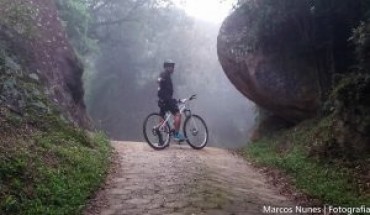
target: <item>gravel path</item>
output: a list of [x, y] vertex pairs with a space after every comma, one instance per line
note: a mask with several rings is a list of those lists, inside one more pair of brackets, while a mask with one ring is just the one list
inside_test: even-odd
[[262, 214], [262, 206], [288, 206], [293, 204], [279, 194], [277, 190], [266, 184], [264, 177], [253, 168], [242, 158], [225, 150], [209, 147], [200, 151], [194, 150], [187, 146], [171, 145], [168, 149], [161, 151], [154, 151], [146, 143], [126, 142], [111, 142], [117, 153], [116, 160], [117, 166], [114, 171], [110, 174], [104, 187], [89, 204], [84, 212], [85, 215], [136, 214], [187, 214], [191, 215], [210, 214], [214, 215], [221, 214]]

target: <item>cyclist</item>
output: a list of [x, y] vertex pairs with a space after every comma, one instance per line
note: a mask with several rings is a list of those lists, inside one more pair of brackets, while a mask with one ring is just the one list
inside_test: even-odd
[[160, 75], [158, 79], [159, 88], [158, 89], [158, 96], [159, 98], [158, 105], [160, 109], [160, 114], [164, 120], [166, 112], [170, 111], [174, 116], [175, 137], [174, 138], [175, 141], [180, 142], [185, 140], [184, 136], [180, 133], [181, 118], [181, 114], [180, 114], [176, 99], [173, 99], [173, 85], [172, 81], [171, 76], [174, 72], [175, 67], [175, 63], [171, 60], [166, 60], [163, 65], [164, 66], [164, 70]]

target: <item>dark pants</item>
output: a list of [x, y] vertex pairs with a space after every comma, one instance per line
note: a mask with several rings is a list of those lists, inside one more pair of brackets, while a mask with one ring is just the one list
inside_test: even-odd
[[177, 100], [175, 99], [171, 99], [167, 100], [160, 100], [158, 101], [158, 105], [160, 109], [160, 114], [164, 119], [165, 113], [169, 111], [174, 115], [178, 113], [179, 111], [178, 105], [177, 104]]

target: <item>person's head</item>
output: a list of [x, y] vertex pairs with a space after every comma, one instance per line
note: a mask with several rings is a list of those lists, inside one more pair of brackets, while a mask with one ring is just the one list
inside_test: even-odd
[[163, 65], [166, 72], [172, 73], [174, 72], [175, 64], [172, 60], [166, 60]]

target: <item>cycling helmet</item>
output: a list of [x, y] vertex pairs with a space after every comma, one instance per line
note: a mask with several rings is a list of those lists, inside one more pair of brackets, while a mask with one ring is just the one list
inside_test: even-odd
[[174, 61], [170, 60], [165, 60], [163, 65], [166, 69], [166, 67], [170, 67], [174, 68], [175, 66], [175, 65]]

